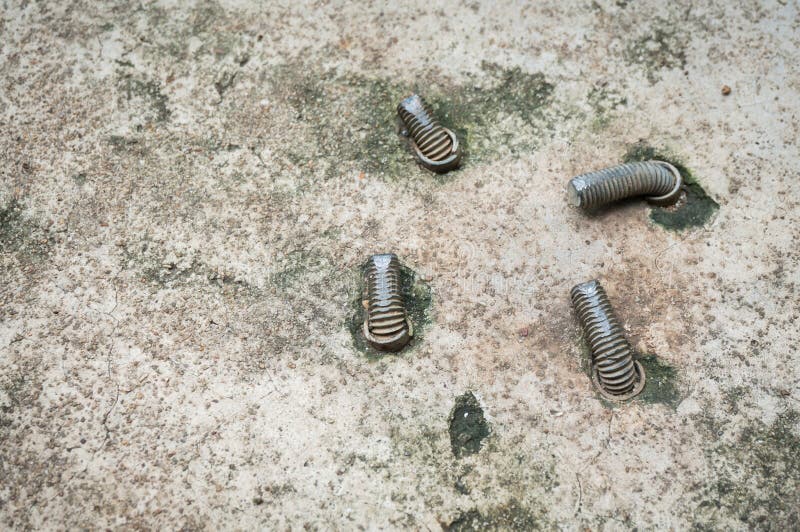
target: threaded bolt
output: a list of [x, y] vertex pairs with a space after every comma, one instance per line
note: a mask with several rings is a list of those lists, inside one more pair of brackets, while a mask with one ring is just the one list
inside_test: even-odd
[[420, 95], [414, 94], [400, 102], [397, 108], [398, 115], [406, 128], [404, 134], [410, 136], [415, 154], [422, 165], [433, 172], [442, 173], [455, 168], [460, 164], [461, 152], [456, 135], [450, 130], [440, 125], [436, 119], [429, 104]]
[[661, 161], [649, 161], [624, 164], [580, 175], [571, 179], [568, 186], [569, 204], [587, 210], [625, 198], [646, 195], [649, 202], [658, 205], [668, 205], [677, 201], [680, 196], [682, 181], [681, 173], [671, 164]]
[[396, 352], [401, 350], [409, 341], [413, 335], [413, 326], [407, 314], [404, 299], [401, 292], [400, 269], [399, 259], [394, 253], [372, 255], [369, 259], [365, 275], [365, 279], [367, 286], [366, 314], [363, 326], [363, 334], [372, 346], [380, 350]]
[[639, 362], [633, 360], [633, 349], [627, 340], [604, 290], [596, 279], [574, 286], [570, 292], [572, 303], [580, 322], [592, 353], [592, 379], [597, 389], [605, 398], [616, 401], [623, 401], [638, 395], [644, 387], [646, 378], [644, 369]]

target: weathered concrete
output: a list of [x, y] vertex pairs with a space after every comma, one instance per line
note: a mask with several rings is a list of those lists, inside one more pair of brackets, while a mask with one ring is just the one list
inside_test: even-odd
[[[799, 251], [800, 9], [796, 1], [732, 2], [595, 1], [568, 3], [410, 3], [398, 8], [375, 3], [195, 3], [2, 2], [0, 25], [0, 298], [0, 521], [2, 528], [424, 528], [484, 526], [502, 528], [780, 528], [796, 525], [800, 506]], [[600, 277], [648, 369], [649, 385], [642, 400], [613, 408], [593, 393], [581, 334], [568, 302], [572, 284]], [[680, 164], [697, 182], [697, 201], [679, 212], [653, 211], [640, 200], [589, 217], [567, 206], [564, 187], [572, 175], [654, 153]], [[417, 273], [414, 308], [421, 334], [403, 354], [378, 358], [354, 342], [351, 332], [359, 301], [359, 267], [369, 254], [392, 249]], [[396, 134], [393, 107], [412, 90], [420, 90], [467, 145], [462, 170], [439, 177], [419, 168]], [[451, 424], [456, 400], [472, 391], [483, 411], [480, 424]], [[462, 438], [476, 453], [453, 454], [451, 426], [474, 430]]]

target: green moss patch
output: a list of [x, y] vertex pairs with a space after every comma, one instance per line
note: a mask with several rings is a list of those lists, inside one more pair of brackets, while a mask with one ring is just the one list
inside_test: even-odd
[[400, 278], [401, 290], [405, 303], [408, 316], [412, 322], [414, 335], [409, 343], [398, 353], [389, 353], [375, 349], [366, 341], [362, 329], [366, 312], [362, 302], [366, 299], [367, 289], [365, 279], [366, 270], [368, 266], [368, 260], [363, 265], [359, 267], [354, 275], [355, 279], [353, 283], [355, 295], [351, 303], [351, 314], [348, 320], [347, 325], [352, 337], [354, 347], [369, 358], [376, 360], [388, 355], [405, 353], [422, 342], [427, 328], [432, 320], [432, 293], [429, 285], [420, 279], [413, 270], [402, 264], [400, 268]]
[[653, 207], [650, 214], [651, 221], [667, 230], [680, 231], [695, 227], [705, 226], [719, 208], [719, 204], [709, 196], [687, 168], [666, 150], [659, 150], [641, 142], [630, 146], [624, 157], [624, 162], [632, 162], [652, 160], [659, 160], [667, 162], [676, 167], [681, 174], [684, 182], [683, 186], [685, 193], [676, 205], [665, 207]]
[[484, 416], [484, 412], [476, 398], [471, 392], [467, 392], [457, 398], [449, 420], [449, 430], [452, 452], [458, 458], [479, 452], [483, 441], [490, 433], [490, 427]]

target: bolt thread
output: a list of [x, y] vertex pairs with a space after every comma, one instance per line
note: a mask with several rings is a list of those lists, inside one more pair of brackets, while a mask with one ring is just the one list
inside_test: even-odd
[[366, 278], [368, 290], [368, 303], [365, 332], [368, 332], [368, 339], [377, 347], [389, 350], [399, 350], [407, 343], [411, 335], [407, 319], [407, 314], [403, 297], [401, 293], [399, 260], [395, 254], [379, 254], [371, 256], [366, 273]]
[[569, 184], [570, 200], [573, 205], [588, 209], [604, 205], [625, 198], [644, 195], [657, 197], [669, 194], [676, 186], [676, 176], [667, 164], [656, 161], [648, 161], [623, 164], [597, 171], [583, 174], [573, 178]]
[[397, 111], [409, 134], [419, 150], [424, 156], [433, 161], [440, 161], [450, 156], [453, 151], [453, 143], [451, 137], [435, 119], [430, 105], [419, 95], [414, 94], [401, 102], [398, 106]]
[[599, 384], [610, 395], [623, 395], [632, 391], [636, 385], [639, 378], [633, 360], [633, 350], [626, 338], [605, 292], [597, 279], [573, 286], [570, 294], [573, 306], [578, 316], [591, 350], [594, 369], [597, 373]]

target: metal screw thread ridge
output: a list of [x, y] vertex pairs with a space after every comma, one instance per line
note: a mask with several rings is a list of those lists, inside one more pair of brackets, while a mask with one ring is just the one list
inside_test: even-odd
[[638, 394], [644, 386], [645, 375], [640, 365], [633, 360], [633, 350], [626, 338], [605, 292], [597, 279], [576, 285], [570, 292], [572, 302], [591, 349], [595, 382], [606, 397], [618, 400], [628, 399]]
[[421, 96], [414, 94], [400, 102], [397, 108], [397, 112], [414, 144], [415, 150], [422, 163], [431, 170], [438, 171], [445, 171], [457, 166], [460, 158], [460, 152], [457, 139], [453, 133], [439, 124], [435, 118], [431, 107]]
[[400, 266], [396, 254], [377, 254], [370, 257], [366, 273], [368, 303], [364, 326], [364, 333], [369, 342], [376, 348], [389, 351], [398, 351], [404, 347], [413, 335], [413, 330], [407, 314], [400, 284]]
[[682, 181], [679, 171], [672, 164], [661, 161], [648, 161], [624, 164], [580, 175], [571, 179], [568, 186], [569, 200], [573, 206], [589, 209], [629, 197], [647, 195], [650, 201], [659, 204], [672, 204], [679, 198]]

